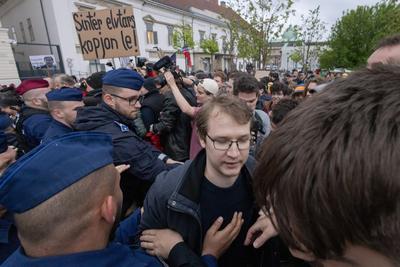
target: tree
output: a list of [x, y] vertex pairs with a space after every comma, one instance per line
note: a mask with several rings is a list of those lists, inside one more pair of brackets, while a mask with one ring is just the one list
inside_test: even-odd
[[300, 52], [298, 51], [294, 51], [289, 57], [292, 61], [296, 63], [296, 67], [297, 69], [297, 64], [302, 61], [303, 58]]
[[218, 44], [217, 41], [211, 38], [207, 39], [204, 39], [201, 43], [199, 47], [203, 49], [204, 53], [209, 54], [211, 57], [211, 70], [213, 70], [214, 54], [216, 54], [219, 50]]
[[[240, 44], [247, 45], [243, 42], [246, 38], [257, 54], [256, 58], [259, 63], [260, 68], [266, 65], [271, 49], [270, 43], [272, 39], [279, 37], [282, 32], [283, 28], [287, 21], [290, 14], [294, 14], [293, 4], [294, 0], [235, 0], [232, 6], [237, 13], [242, 16], [247, 23], [247, 25], [242, 25], [241, 32], [242, 42], [238, 41], [238, 50]], [[251, 52], [248, 56], [252, 57], [254, 56]], [[242, 50], [247, 51], [247, 48]]]
[[358, 6], [356, 9], [348, 11], [340, 18], [332, 28], [331, 35], [329, 39], [329, 48], [322, 53], [320, 63], [323, 68], [343, 67], [350, 68], [356, 68], [365, 65], [366, 61], [373, 51], [377, 43], [385, 36], [400, 32], [400, 5], [397, 0], [385, 0], [373, 6]]
[[182, 23], [182, 25], [177, 25], [179, 26], [174, 27], [174, 31], [172, 37], [172, 41], [174, 49], [180, 49], [184, 47], [187, 47], [193, 49], [195, 45], [195, 43], [193, 39], [193, 33], [192, 28], [190, 25]]
[[321, 50], [322, 39], [325, 31], [326, 30], [324, 22], [321, 21], [320, 16], [320, 5], [316, 8], [308, 11], [308, 16], [301, 15], [302, 24], [296, 28], [298, 38], [301, 47], [297, 50], [301, 57], [301, 63], [303, 67], [304, 71], [306, 71], [311, 61], [317, 60]]

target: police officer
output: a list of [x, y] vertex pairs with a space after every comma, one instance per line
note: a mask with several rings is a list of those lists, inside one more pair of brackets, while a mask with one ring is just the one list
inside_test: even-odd
[[51, 115], [53, 119], [42, 140], [42, 142], [46, 142], [53, 138], [61, 136], [67, 133], [73, 132], [72, 125], [76, 118], [77, 110], [80, 107], [85, 106], [82, 100], [83, 96], [81, 90], [74, 88], [67, 88], [65, 87], [57, 90], [53, 90], [46, 94], [48, 102], [48, 107]]
[[140, 207], [149, 187], [159, 173], [165, 170], [172, 168], [175, 162], [143, 140], [136, 134], [133, 121], [138, 115], [141, 105], [141, 92], [144, 80], [138, 73], [128, 69], [118, 69], [107, 72], [103, 79], [103, 85], [102, 102], [97, 106], [83, 108], [78, 110], [77, 118], [74, 124], [75, 129], [81, 131], [91, 131], [104, 132], [110, 134], [113, 140], [114, 150], [113, 156], [115, 164], [128, 164], [132, 167], [122, 175], [121, 182], [121, 187], [124, 195], [123, 214], [135, 202]]
[[109, 243], [110, 236], [118, 223], [122, 199], [122, 195], [119, 185], [120, 176], [113, 163], [112, 152], [113, 148], [111, 139], [107, 134], [82, 132], [68, 134], [40, 146], [30, 152], [5, 171], [0, 183], [0, 203], [13, 213], [22, 246], [5, 261], [2, 266], [125, 266], [135, 267], [142, 266], [161, 266], [157, 259], [140, 252], [134, 252], [127, 246], [117, 243]]
[[[15, 226], [13, 222], [12, 216], [0, 203], [0, 264], [11, 254], [18, 248], [19, 244], [17, 233]], [[11, 163], [15, 161], [16, 154], [16, 150], [12, 147], [8, 146], [7, 139], [6, 135], [2, 132], [0, 132], [0, 173], [2, 173]]]
[[16, 92], [21, 95], [24, 101], [24, 104], [22, 108], [16, 124], [16, 129], [18, 136], [20, 147], [25, 153], [39, 145], [44, 135], [52, 120], [47, 108], [47, 101], [45, 94], [50, 91], [48, 82], [42, 79], [35, 80], [25, 80], [16, 88]]

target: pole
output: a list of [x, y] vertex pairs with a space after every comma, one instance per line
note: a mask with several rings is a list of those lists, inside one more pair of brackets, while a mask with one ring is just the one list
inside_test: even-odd
[[42, 0], [40, 0], [41, 10], [44, 22], [47, 38], [49, 47], [50, 47], [50, 51], [52, 55], [53, 53], [52, 47], [51, 45], [49, 33], [47, 25], [47, 23], [44, 11], [43, 6]]

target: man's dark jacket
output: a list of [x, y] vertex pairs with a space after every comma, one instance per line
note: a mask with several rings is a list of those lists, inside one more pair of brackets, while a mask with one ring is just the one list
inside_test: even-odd
[[161, 93], [157, 90], [153, 90], [144, 95], [144, 98], [142, 103], [141, 104], [141, 116], [147, 130], [149, 130], [150, 125], [158, 122], [160, 114], [163, 108], [164, 95], [160, 94]]
[[146, 192], [151, 184], [159, 173], [170, 168], [170, 167], [161, 160], [163, 155], [162, 153], [136, 135], [134, 131], [133, 125], [131, 120], [121, 115], [103, 102], [97, 106], [85, 107], [78, 110], [77, 118], [73, 127], [79, 131], [94, 131], [107, 133], [111, 135], [114, 147], [113, 155], [114, 165], [125, 164], [130, 164], [130, 168], [121, 175], [121, 186], [124, 196], [124, 200], [123, 211], [135, 200], [139, 206], [144, 198]]
[[[159, 122], [153, 125], [153, 129], [154, 133], [159, 133], [161, 137], [161, 141], [164, 148], [164, 152], [173, 159], [179, 161], [184, 161], [189, 159], [190, 142], [191, 134], [191, 118], [182, 112], [177, 104], [175, 99], [171, 91], [168, 91], [165, 95], [163, 106], [159, 119]], [[195, 106], [197, 102], [194, 91], [190, 88], [184, 88], [180, 91], [190, 105]]]

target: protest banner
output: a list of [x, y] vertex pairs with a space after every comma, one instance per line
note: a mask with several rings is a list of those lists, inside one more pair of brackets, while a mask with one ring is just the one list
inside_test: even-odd
[[88, 60], [119, 57], [131, 56], [135, 56], [139, 54], [139, 50], [136, 31], [136, 25], [132, 7], [120, 7], [122, 8], [117, 8], [79, 12], [73, 13], [73, 18], [84, 60]]

